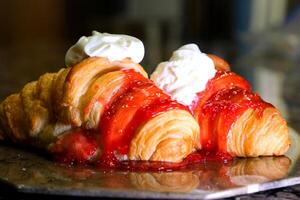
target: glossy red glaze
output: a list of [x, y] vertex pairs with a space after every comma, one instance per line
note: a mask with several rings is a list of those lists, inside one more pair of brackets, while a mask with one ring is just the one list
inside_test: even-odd
[[196, 116], [200, 113], [201, 113], [202, 106], [206, 103], [209, 98], [217, 92], [223, 89], [229, 89], [233, 87], [238, 87], [247, 90], [251, 90], [251, 86], [250, 85], [245, 79], [231, 71], [218, 71], [215, 76], [215, 77], [208, 81], [207, 85], [205, 90], [197, 94], [198, 98], [193, 102], [192, 109]]

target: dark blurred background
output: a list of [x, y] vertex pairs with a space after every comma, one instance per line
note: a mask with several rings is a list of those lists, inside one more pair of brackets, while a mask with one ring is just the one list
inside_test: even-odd
[[92, 30], [111, 33], [128, 34], [139, 38], [144, 42], [146, 54], [142, 63], [148, 72], [152, 72], [156, 65], [160, 62], [168, 59], [174, 50], [187, 43], [197, 43], [202, 51], [219, 55], [228, 61], [232, 66], [233, 70], [245, 76], [253, 85], [254, 89], [258, 92], [267, 100], [279, 107], [283, 114], [291, 118], [300, 116], [300, 110], [298, 105], [300, 100], [300, 74], [298, 65], [300, 56], [300, 2], [296, 0], [229, 0], [225, 1], [215, 0], [113, 0], [106, 1], [94, 0], [86, 1], [70, 0], [2, 0], [0, 4], [0, 100], [11, 93], [19, 90], [26, 82], [37, 79], [42, 73], [55, 71], [64, 66], [64, 58], [66, 50], [83, 35], [89, 36]]

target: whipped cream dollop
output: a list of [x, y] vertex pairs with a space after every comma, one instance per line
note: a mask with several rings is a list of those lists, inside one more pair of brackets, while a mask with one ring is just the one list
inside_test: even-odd
[[191, 106], [193, 102], [196, 98], [198, 93], [204, 90], [209, 79], [213, 78], [216, 74], [216, 70], [213, 61], [206, 54], [202, 53], [196, 44], [188, 44], [181, 47], [175, 51], [169, 61], [163, 62], [159, 64], [151, 76], [151, 80], [153, 80], [156, 84], [159, 87], [167, 93], [171, 95], [172, 98], [185, 105]]
[[83, 36], [78, 40], [76, 44], [71, 47], [67, 52], [65, 57], [65, 61], [67, 66], [71, 66], [76, 64], [88, 57], [98, 56], [99, 57], [104, 57], [108, 58], [111, 62], [114, 61], [119, 61], [125, 58], [130, 58], [133, 62], [138, 63], [143, 59], [144, 55], [144, 46], [142, 42], [138, 39], [131, 36], [118, 34], [100, 33], [96, 31], [93, 31], [91, 36]]

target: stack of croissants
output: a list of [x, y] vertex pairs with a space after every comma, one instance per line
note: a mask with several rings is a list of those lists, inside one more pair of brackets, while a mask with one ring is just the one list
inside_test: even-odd
[[230, 71], [229, 65], [222, 59], [214, 55], [207, 54], [213, 61], [217, 72], [215, 76], [207, 82], [205, 90], [198, 94], [199, 98], [193, 107], [188, 107], [178, 102], [151, 81], [141, 65], [128, 58], [116, 61], [112, 61], [105, 57], [94, 56], [88, 57], [76, 64], [62, 69], [56, 73], [46, 73], [37, 80], [26, 84], [20, 92], [9, 96], [0, 105], [0, 138], [40, 148], [68, 162], [83, 163], [92, 163], [99, 162], [108, 163], [127, 160], [148, 161], [182, 162], [188, 156], [198, 151], [217, 152], [222, 153], [235, 157], [250, 157], [278, 155], [282, 155], [288, 150], [290, 143], [287, 124], [277, 109], [270, 104], [265, 102], [256, 94], [252, 91], [249, 84], [245, 79]]

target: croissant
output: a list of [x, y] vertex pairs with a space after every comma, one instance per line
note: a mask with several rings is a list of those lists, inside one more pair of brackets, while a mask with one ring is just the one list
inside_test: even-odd
[[253, 93], [249, 83], [242, 77], [230, 71], [229, 65], [223, 60], [216, 56], [208, 55], [213, 61], [217, 70], [215, 77], [209, 80], [204, 91], [197, 94], [198, 99], [193, 106], [194, 115], [200, 126], [201, 132], [201, 144], [203, 149], [230, 154], [231, 156], [244, 157], [251, 157], [277, 155], [283, 155], [288, 149], [291, 143], [289, 137], [287, 123], [276, 108], [272, 105], [262, 100], [258, 94]]
[[139, 64], [134, 63], [129, 59], [111, 62], [105, 57], [90, 57], [71, 67], [65, 68], [56, 73], [47, 73], [43, 75], [36, 81], [26, 84], [20, 93], [14, 94], [6, 98], [0, 105], [0, 134], [2, 139], [9, 139], [18, 143], [27, 144], [44, 149], [64, 161], [81, 163], [92, 162], [99, 162], [111, 165], [117, 160], [143, 160], [180, 162], [188, 155], [200, 147], [200, 139], [199, 126], [186, 107], [174, 101], [154, 84], [151, 80], [147, 79], [147, 74]]

